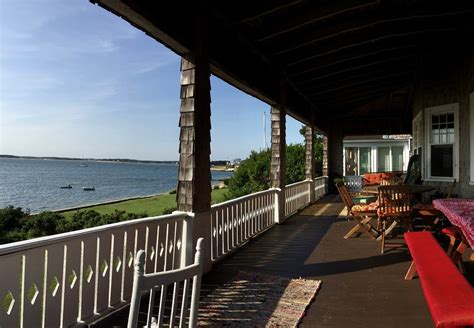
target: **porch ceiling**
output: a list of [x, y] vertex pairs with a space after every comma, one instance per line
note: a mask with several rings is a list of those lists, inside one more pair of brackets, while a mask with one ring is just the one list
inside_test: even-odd
[[[470, 0], [450, 1], [406, 0], [350, 0], [332, 1], [286, 0], [256, 1], [244, 0], [236, 2], [209, 0], [209, 6], [205, 11], [209, 25], [209, 50], [212, 72], [233, 85], [271, 104], [279, 103], [282, 83], [287, 86], [286, 99], [289, 115], [309, 123], [312, 110], [316, 115], [316, 126], [326, 132], [333, 121], [343, 123], [345, 135], [356, 134], [409, 133], [411, 129], [411, 105], [415, 75], [425, 56], [445, 56], [444, 50], [459, 46], [467, 33], [472, 33], [467, 27], [473, 19], [474, 2]], [[181, 55], [196, 48], [195, 36], [198, 1], [172, 1], [163, 6], [163, 2], [127, 0], [90, 0], [120, 16]]]

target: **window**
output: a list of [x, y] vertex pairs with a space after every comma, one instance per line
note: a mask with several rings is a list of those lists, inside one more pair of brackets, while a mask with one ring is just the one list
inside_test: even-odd
[[349, 146], [344, 146], [344, 176], [358, 175], [362, 175], [368, 172], [380, 172], [401, 171], [406, 170], [408, 160], [409, 140], [403, 142], [399, 142], [394, 145], [389, 145], [386, 143], [374, 143], [370, 146], [364, 143], [356, 144]]
[[413, 154], [419, 155], [421, 160], [421, 169], [422, 177], [424, 177], [424, 170], [423, 149], [424, 137], [423, 118], [422, 111], [420, 111], [415, 117], [413, 121], [412, 128], [413, 126], [413, 133], [412, 138], [413, 146], [412, 150]]
[[426, 109], [426, 126], [427, 146], [427, 170], [429, 178], [438, 179], [452, 179], [458, 177], [458, 104], [452, 104], [450, 105], [439, 106]]
[[357, 162], [358, 164], [357, 152], [358, 154], [358, 148], [356, 147], [349, 147], [345, 149], [345, 175], [349, 176], [352, 175], [357, 175], [357, 171], [358, 167]]
[[367, 172], [371, 172], [371, 148], [369, 147], [363, 147], [359, 148], [359, 175], [362, 175]]
[[378, 147], [377, 152], [377, 170], [378, 172], [382, 172], [391, 171], [390, 166], [390, 147]]
[[404, 150], [402, 146], [395, 146], [391, 147], [392, 167], [392, 171], [403, 171], [404, 164], [403, 157], [403, 150]]

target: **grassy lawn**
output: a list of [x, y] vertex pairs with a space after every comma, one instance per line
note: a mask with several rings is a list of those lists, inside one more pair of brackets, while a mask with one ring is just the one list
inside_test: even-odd
[[[103, 214], [113, 213], [116, 210], [132, 213], [141, 213], [145, 212], [150, 216], [162, 215], [164, 209], [171, 208], [176, 208], [176, 194], [165, 194], [146, 198], [125, 201], [112, 204], [99, 205], [85, 208], [88, 210], [93, 210]], [[225, 200], [224, 196], [227, 191], [227, 188], [220, 188], [222, 189], [212, 190], [212, 204], [223, 202]], [[70, 218], [77, 210], [61, 212], [66, 218]]]

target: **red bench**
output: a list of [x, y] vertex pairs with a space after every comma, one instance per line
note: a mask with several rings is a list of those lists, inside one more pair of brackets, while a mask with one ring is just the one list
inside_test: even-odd
[[420, 232], [409, 232], [405, 233], [404, 237], [411, 254], [413, 261], [405, 279], [411, 279], [416, 271], [419, 277], [425, 299], [430, 310], [434, 323], [436, 327], [461, 327], [474, 325], [474, 289], [461, 273], [458, 270], [430, 232], [426, 231]]

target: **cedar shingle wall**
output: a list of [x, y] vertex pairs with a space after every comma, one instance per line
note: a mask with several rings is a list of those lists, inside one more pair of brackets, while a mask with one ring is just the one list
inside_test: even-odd
[[[470, 95], [474, 90], [474, 41], [467, 38], [465, 44], [449, 49], [441, 56], [433, 56], [425, 55], [422, 60], [418, 78], [415, 89], [413, 108], [413, 117], [425, 108], [453, 103], [459, 103], [459, 182], [453, 192], [460, 196], [474, 198], [474, 186], [469, 184], [469, 180], [474, 180], [474, 178], [470, 178], [470, 142], [474, 142], [474, 137], [470, 131], [470, 105], [469, 101]], [[438, 186], [441, 191], [447, 192], [451, 183], [436, 182], [426, 182]]]

